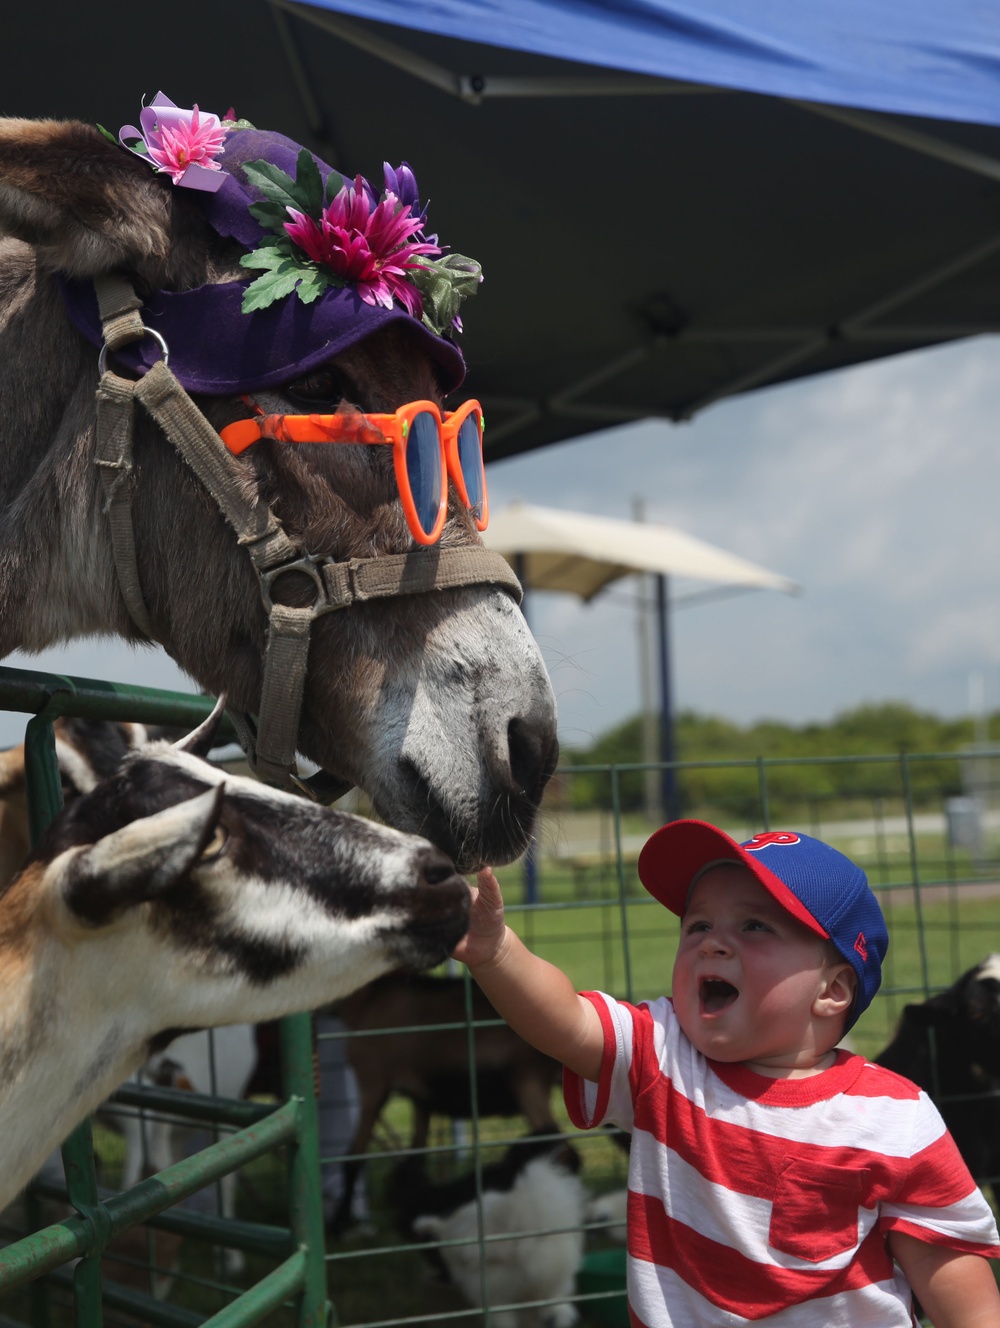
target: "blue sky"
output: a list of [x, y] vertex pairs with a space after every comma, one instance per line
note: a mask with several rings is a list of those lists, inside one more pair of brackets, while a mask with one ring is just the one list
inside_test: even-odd
[[[667, 523], [795, 579], [805, 588], [797, 598], [766, 591], [678, 608], [672, 615], [675, 704], [747, 722], [764, 716], [796, 722], [823, 720], [862, 702], [901, 699], [945, 715], [969, 713], [971, 689], [983, 688], [987, 707], [1000, 709], [1000, 537], [996, 497], [1000, 490], [1000, 338], [985, 338], [899, 357], [722, 402], [685, 426], [650, 422], [613, 430], [492, 465], [488, 474], [493, 510], [515, 499], [628, 520], [639, 497], [649, 521]], [[534, 594], [527, 610], [556, 687], [562, 741], [579, 746], [639, 709], [638, 619], [632, 582], [622, 581], [587, 606], [565, 595]], [[189, 690], [192, 686], [160, 651], [134, 651], [116, 642], [86, 641], [3, 662], [71, 674]], [[24, 720], [0, 714], [0, 745], [19, 740]], [[674, 587], [679, 594], [706, 587], [687, 582]]]

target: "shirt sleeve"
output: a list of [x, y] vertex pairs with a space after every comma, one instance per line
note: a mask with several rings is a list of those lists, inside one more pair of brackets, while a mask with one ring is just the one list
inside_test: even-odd
[[633, 1110], [630, 1072], [632, 1067], [634, 1048], [632, 1008], [600, 992], [582, 992], [582, 996], [591, 1001], [600, 1016], [604, 1037], [604, 1050], [598, 1081], [588, 1081], [564, 1067], [563, 1086], [565, 1104], [571, 1120], [578, 1128], [589, 1129], [609, 1122], [631, 1132], [633, 1123]]
[[1000, 1240], [994, 1215], [982, 1192], [975, 1183], [937, 1109], [923, 1091], [920, 1096], [909, 1167], [892, 1195], [882, 1201], [879, 1226], [886, 1232], [897, 1230], [927, 1243], [991, 1258], [1000, 1258]]

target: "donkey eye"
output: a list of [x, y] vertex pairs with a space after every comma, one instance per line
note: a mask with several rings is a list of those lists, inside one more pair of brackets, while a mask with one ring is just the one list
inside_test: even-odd
[[201, 860], [211, 859], [220, 855], [228, 841], [228, 833], [221, 825], [217, 825], [210, 840], [201, 853]]
[[282, 390], [291, 402], [310, 407], [315, 414], [317, 407], [327, 407], [332, 411], [345, 399], [349, 401], [356, 395], [352, 385], [343, 373], [331, 365], [322, 366], [286, 385]]

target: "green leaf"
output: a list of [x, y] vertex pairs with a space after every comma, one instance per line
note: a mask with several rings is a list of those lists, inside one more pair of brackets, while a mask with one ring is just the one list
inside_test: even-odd
[[324, 199], [323, 182], [315, 161], [308, 149], [302, 148], [298, 156], [295, 186], [295, 195], [302, 200], [298, 209], [315, 218], [322, 212]]
[[283, 171], [266, 160], [262, 159], [252, 163], [244, 163], [243, 170], [249, 183], [259, 188], [272, 203], [278, 204], [282, 207], [293, 206], [302, 211], [302, 204], [296, 192], [295, 182]]
[[294, 261], [292, 256], [276, 245], [262, 245], [257, 249], [243, 256], [240, 261], [241, 266], [253, 269], [278, 270], [290, 261]]
[[248, 313], [267, 308], [277, 300], [285, 298], [293, 292], [303, 277], [303, 270], [290, 259], [273, 269], [265, 272], [247, 287], [242, 302], [242, 312]]
[[332, 170], [326, 179], [325, 194], [325, 198], [327, 205], [331, 202], [345, 185], [345, 179], [338, 171]]
[[450, 254], [437, 259], [417, 258], [409, 269], [411, 279], [421, 293], [423, 304], [423, 320], [435, 332], [442, 334], [449, 330], [458, 315], [462, 300], [475, 293], [481, 280], [481, 267], [476, 261], [459, 254]]
[[277, 203], [269, 201], [252, 203], [248, 210], [255, 219], [266, 229], [282, 231], [285, 223], [289, 218], [287, 208]]
[[316, 300], [330, 285], [343, 284], [331, 278], [330, 274], [317, 266], [302, 270], [302, 278], [296, 289], [296, 294], [303, 303], [309, 304]]
[[106, 127], [98, 123], [96, 127], [101, 134], [117, 146], [119, 145], [117, 137], [110, 132]]

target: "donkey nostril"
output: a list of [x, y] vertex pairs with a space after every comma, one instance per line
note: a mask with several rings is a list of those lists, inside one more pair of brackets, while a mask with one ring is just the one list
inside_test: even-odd
[[540, 797], [542, 790], [556, 767], [559, 749], [554, 732], [547, 726], [541, 728], [520, 718], [513, 718], [508, 725], [508, 746], [511, 776], [515, 785], [521, 793], [527, 796]]
[[456, 869], [451, 859], [438, 849], [432, 847], [421, 851], [420, 857], [420, 874], [423, 881], [430, 885], [438, 885], [450, 879], [456, 875]]

